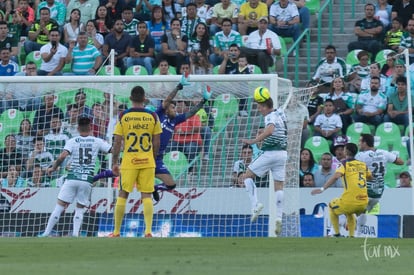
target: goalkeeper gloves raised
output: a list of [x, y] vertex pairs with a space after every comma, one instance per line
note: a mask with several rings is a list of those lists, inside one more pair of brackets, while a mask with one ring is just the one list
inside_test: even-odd
[[189, 79], [189, 75], [190, 74], [187, 73], [183, 74], [178, 85], [177, 86], [178, 90], [182, 90], [184, 86], [186, 86], [190, 85], [189, 81], [188, 77]]
[[203, 94], [202, 95], [204, 100], [207, 101], [211, 98], [212, 94], [212, 91], [210, 86], [208, 85], [206, 85], [203, 90]]

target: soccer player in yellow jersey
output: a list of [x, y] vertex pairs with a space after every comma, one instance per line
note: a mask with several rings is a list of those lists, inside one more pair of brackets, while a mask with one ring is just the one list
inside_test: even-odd
[[347, 221], [350, 238], [354, 236], [356, 225], [356, 219], [354, 214], [359, 215], [365, 212], [368, 203], [367, 186], [366, 180], [372, 178], [371, 172], [363, 162], [353, 159], [359, 150], [356, 145], [352, 143], [345, 144], [346, 159], [343, 164], [339, 165], [334, 175], [319, 189], [312, 190], [311, 194], [313, 195], [321, 193], [335, 182], [338, 178], [342, 177], [344, 191], [340, 198], [335, 198], [329, 203], [330, 213], [330, 217], [334, 230], [335, 236], [340, 237], [339, 228], [339, 223], [338, 218], [341, 214], [345, 214]]
[[[113, 158], [113, 163], [112, 170], [115, 175], [120, 174], [119, 192], [115, 208], [114, 215], [115, 224], [113, 233], [108, 237], [119, 237], [127, 199], [129, 194], [133, 189], [136, 182], [137, 189], [141, 194], [144, 215], [145, 229], [145, 237], [152, 237], [153, 208], [152, 193], [154, 191], [155, 171], [155, 158], [158, 152], [160, 144], [160, 135], [162, 131], [159, 119], [155, 112], [147, 110], [144, 105], [145, 99], [145, 90], [140, 86], [136, 86], [131, 91], [130, 99], [132, 103], [132, 108], [128, 109], [121, 114], [114, 131]], [[123, 144], [123, 153], [121, 167], [118, 165], [120, 150]]]

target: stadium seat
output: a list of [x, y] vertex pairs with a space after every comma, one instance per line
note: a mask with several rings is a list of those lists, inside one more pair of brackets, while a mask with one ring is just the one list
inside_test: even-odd
[[394, 146], [391, 152], [393, 153], [403, 160], [405, 164], [409, 158], [409, 154], [407, 148], [401, 144], [401, 145]]
[[[169, 66], [169, 69], [168, 70], [170, 75], [174, 75], [178, 74], [176, 72], [176, 68], [173, 66]], [[160, 74], [159, 69], [158, 67], [154, 69], [153, 74], [154, 75], [158, 75]]]
[[37, 111], [28, 111], [30, 112], [25, 112], [25, 118], [28, 118], [33, 126], [34, 119], [36, 112]]
[[305, 143], [304, 148], [306, 148], [313, 152], [312, 153], [314, 157], [316, 162], [319, 163], [320, 160], [323, 153], [330, 152], [329, 144], [327, 140], [323, 137], [317, 136], [313, 136], [308, 139]]
[[386, 63], [387, 58], [388, 54], [393, 53], [394, 51], [390, 49], [385, 49], [380, 51], [376, 54], [375, 61], [375, 62], [379, 63], [381, 67]]
[[4, 139], [7, 135], [12, 134], [17, 134], [19, 131], [21, 121], [25, 118], [24, 113], [16, 109], [6, 109], [0, 116], [0, 147], [4, 147]]
[[33, 51], [26, 55], [25, 64], [26, 64], [31, 61], [35, 63], [38, 69], [40, 66], [42, 62], [40, 51]]
[[219, 131], [225, 124], [230, 117], [236, 116], [238, 112], [239, 106], [238, 100], [231, 94], [221, 94], [215, 99], [213, 104], [212, 113], [215, 119], [214, 122], [214, 131]]
[[72, 71], [72, 64], [70, 63], [66, 63], [68, 64], [65, 64], [62, 70], [63, 73], [71, 73]]
[[278, 40], [284, 40], [286, 46], [287, 43], [288, 44], [293, 44], [294, 41], [292, 37], [281, 37], [281, 36], [278, 38], [282, 38]]
[[179, 151], [172, 151], [167, 153], [166, 153], [163, 158], [163, 162], [167, 167], [171, 174], [174, 179], [178, 178], [180, 174], [181, 174], [188, 169], [188, 161], [184, 153], [183, 153]]
[[361, 49], [358, 49], [351, 51], [347, 54], [346, 59], [346, 64], [351, 65], [349, 66], [355, 65], [359, 63], [359, 61], [357, 57], [358, 53], [362, 50]]
[[[83, 89], [86, 94], [86, 100], [85, 104], [90, 107], [92, 108], [92, 105], [98, 102], [102, 103], [104, 100], [104, 92], [100, 90], [91, 88], [85, 88]], [[73, 96], [74, 98], [74, 95]]]
[[377, 126], [375, 133], [375, 135], [380, 137], [380, 146], [382, 147], [387, 146], [392, 149], [395, 145], [396, 143], [400, 144], [401, 138], [401, 134], [400, 129], [397, 124], [396, 124], [392, 122], [385, 122]]
[[[97, 73], [97, 75], [104, 76], [110, 76], [112, 72], [111, 71], [111, 66], [109, 65], [104, 65], [106, 66], [102, 66]], [[114, 66], [114, 75], [121, 75], [120, 70], [118, 67]]]
[[371, 130], [368, 124], [367, 124], [360, 122], [356, 122], [352, 124], [347, 128], [346, 135], [348, 136], [349, 142], [351, 142], [355, 144], [358, 144], [360, 135], [363, 133], [371, 134]]
[[55, 94], [55, 105], [61, 109], [65, 114], [66, 112], [68, 103], [69, 104], [74, 104], [75, 102], [75, 95], [78, 90], [71, 90], [69, 91], [59, 92]]
[[408, 169], [406, 165], [397, 165], [393, 163], [387, 163], [386, 166], [386, 172], [384, 178], [386, 187], [392, 188], [396, 187], [397, 180], [396, 180], [399, 174], [404, 171], [408, 171], [406, 170]]
[[125, 74], [128, 75], [148, 75], [146, 68], [140, 65], [133, 65], [127, 69]]
[[305, 0], [305, 5], [309, 10], [311, 14], [314, 14], [319, 12], [320, 8], [320, 0]]

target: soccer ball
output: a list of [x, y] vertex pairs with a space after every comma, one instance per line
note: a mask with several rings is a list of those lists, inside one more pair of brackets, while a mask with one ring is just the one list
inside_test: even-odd
[[257, 87], [254, 92], [254, 96], [253, 96], [255, 101], [259, 103], [264, 102], [270, 98], [270, 94], [269, 90], [265, 87], [259, 86], [261, 87]]

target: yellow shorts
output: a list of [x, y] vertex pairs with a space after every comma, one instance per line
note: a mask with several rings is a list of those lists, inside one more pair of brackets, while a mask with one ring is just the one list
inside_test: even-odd
[[130, 193], [132, 192], [136, 183], [137, 191], [145, 193], [152, 193], [154, 190], [155, 172], [155, 168], [145, 168], [141, 169], [134, 170], [126, 169], [120, 169], [119, 189]]
[[329, 204], [330, 209], [337, 215], [346, 214], [356, 214], [358, 215], [364, 213], [366, 209], [368, 201], [364, 204], [365, 203], [360, 204], [362, 203], [357, 204], [344, 201], [340, 198], [334, 198]]

